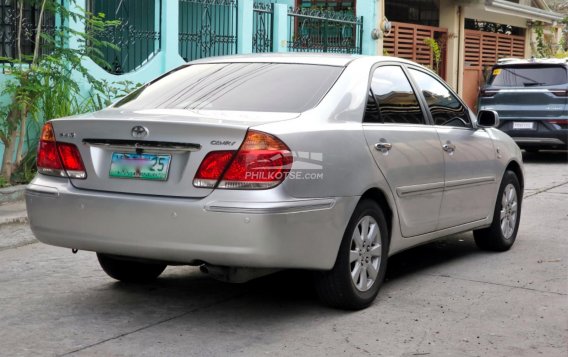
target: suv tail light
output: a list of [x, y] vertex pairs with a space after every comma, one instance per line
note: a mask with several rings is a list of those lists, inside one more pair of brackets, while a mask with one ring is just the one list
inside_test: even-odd
[[238, 151], [218, 151], [210, 152], [204, 159], [200, 166], [193, 182], [194, 186], [211, 188], [216, 186], [223, 189], [265, 189], [274, 187], [283, 182], [287, 175], [293, 162], [291, 151], [281, 140], [267, 133], [249, 130], [241, 146]]
[[66, 143], [56, 143], [55, 136], [52, 125], [48, 122], [43, 126], [38, 147], [37, 160], [37, 167], [39, 173], [52, 176], [67, 177], [79, 179], [86, 179], [86, 172], [78, 149], [74, 144]]
[[555, 96], [562, 97], [568, 97], [568, 90], [551, 90], [549, 91], [555, 95]]
[[486, 98], [495, 96], [499, 91], [500, 90], [493, 90], [485, 89], [481, 89], [480, 92], [480, 96], [482, 97], [486, 97]]

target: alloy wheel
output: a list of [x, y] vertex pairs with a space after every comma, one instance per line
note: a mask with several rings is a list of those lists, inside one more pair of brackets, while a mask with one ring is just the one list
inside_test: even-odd
[[350, 252], [350, 259], [351, 277], [354, 284], [357, 289], [362, 292], [369, 290], [373, 285], [377, 279], [381, 262], [382, 254], [381, 240], [379, 228], [376, 220], [371, 216], [366, 215], [360, 219], [355, 228], [351, 239]]
[[501, 231], [505, 239], [510, 239], [514, 232], [516, 224], [517, 218], [518, 204], [518, 200], [517, 193], [515, 188], [512, 184], [508, 184], [505, 188], [503, 192], [501, 205], [500, 220]]

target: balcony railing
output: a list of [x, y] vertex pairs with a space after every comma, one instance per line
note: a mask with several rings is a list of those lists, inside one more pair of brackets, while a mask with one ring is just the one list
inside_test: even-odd
[[292, 52], [326, 52], [339, 53], [358, 54], [362, 53], [362, 32], [363, 18], [338, 12], [334, 12], [306, 9], [295, 9], [291, 8], [288, 12], [289, 26], [288, 50]]

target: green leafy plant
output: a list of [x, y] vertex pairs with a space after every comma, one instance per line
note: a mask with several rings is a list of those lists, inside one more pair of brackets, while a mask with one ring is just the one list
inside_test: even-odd
[[[57, 0], [18, 0], [13, 4], [18, 14], [16, 28], [16, 52], [14, 57], [1, 57], [1, 61], [10, 64], [10, 78], [1, 90], [2, 94], [10, 97], [12, 101], [0, 108], [2, 119], [0, 126], [0, 136], [5, 148], [0, 175], [9, 181], [15, 168], [22, 164], [24, 157], [24, 144], [29, 120], [39, 121], [72, 114], [82, 111], [81, 104], [76, 101], [82, 96], [78, 80], [84, 80], [91, 86], [94, 93], [106, 91], [104, 83], [91, 75], [83, 64], [83, 59], [88, 56], [98, 63], [104, 62], [100, 48], [107, 46], [117, 49], [115, 45], [99, 40], [97, 35], [110, 26], [116, 26], [118, 21], [105, 21], [101, 14], [95, 15], [81, 9], [72, 12]], [[39, 13], [33, 39], [33, 54], [27, 54], [21, 49], [25, 31], [24, 22], [24, 8], [31, 4], [37, 6]], [[56, 14], [66, 20], [51, 34], [42, 27], [42, 22], [47, 13]], [[82, 21], [86, 24], [86, 32], [80, 32], [66, 26], [67, 20]], [[70, 36], [74, 37], [77, 45], [72, 47], [68, 46]], [[70, 0], [71, 5], [76, 0]]]
[[439, 71], [439, 64], [440, 66], [442, 52], [440, 46], [437, 41], [433, 38], [426, 38], [422, 41], [429, 47], [432, 52], [433, 58], [433, 68], [432, 68], [437, 74]]
[[135, 83], [131, 81], [120, 81], [113, 84], [108, 83], [105, 79], [102, 82], [104, 90], [100, 90], [93, 93], [86, 104], [93, 109], [89, 111], [101, 110], [106, 107], [119, 98], [123, 97], [132, 92], [141, 86], [142, 86], [142, 83]]
[[3, 188], [9, 185], [9, 183], [4, 177], [0, 176], [0, 188]]

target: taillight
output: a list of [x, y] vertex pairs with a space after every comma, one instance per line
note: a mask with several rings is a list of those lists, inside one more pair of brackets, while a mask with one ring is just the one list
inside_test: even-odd
[[203, 160], [198, 170], [193, 182], [194, 186], [206, 188], [213, 188], [217, 183], [236, 151], [214, 151], [207, 154], [207, 155]]
[[69, 177], [74, 178], [82, 179], [86, 178], [86, 174], [79, 150], [74, 144], [66, 143], [57, 143], [58, 151], [64, 167]]
[[568, 90], [548, 90], [556, 96], [561, 97], [568, 97]]
[[80, 179], [86, 178], [86, 172], [78, 149], [74, 144], [66, 143], [57, 143], [55, 137], [52, 125], [48, 122], [43, 127], [38, 147], [37, 160], [37, 167], [39, 173], [52, 176], [68, 177]]
[[481, 89], [480, 92], [480, 96], [486, 98], [495, 96], [499, 91], [500, 90], [495, 90]]
[[199, 187], [214, 187], [219, 182], [217, 187], [224, 189], [265, 189], [275, 187], [285, 179], [290, 170], [293, 160], [290, 150], [281, 140], [269, 134], [250, 130], [247, 134], [240, 148], [236, 153], [232, 151], [219, 151], [209, 153], [202, 162], [194, 180], [194, 186]]

